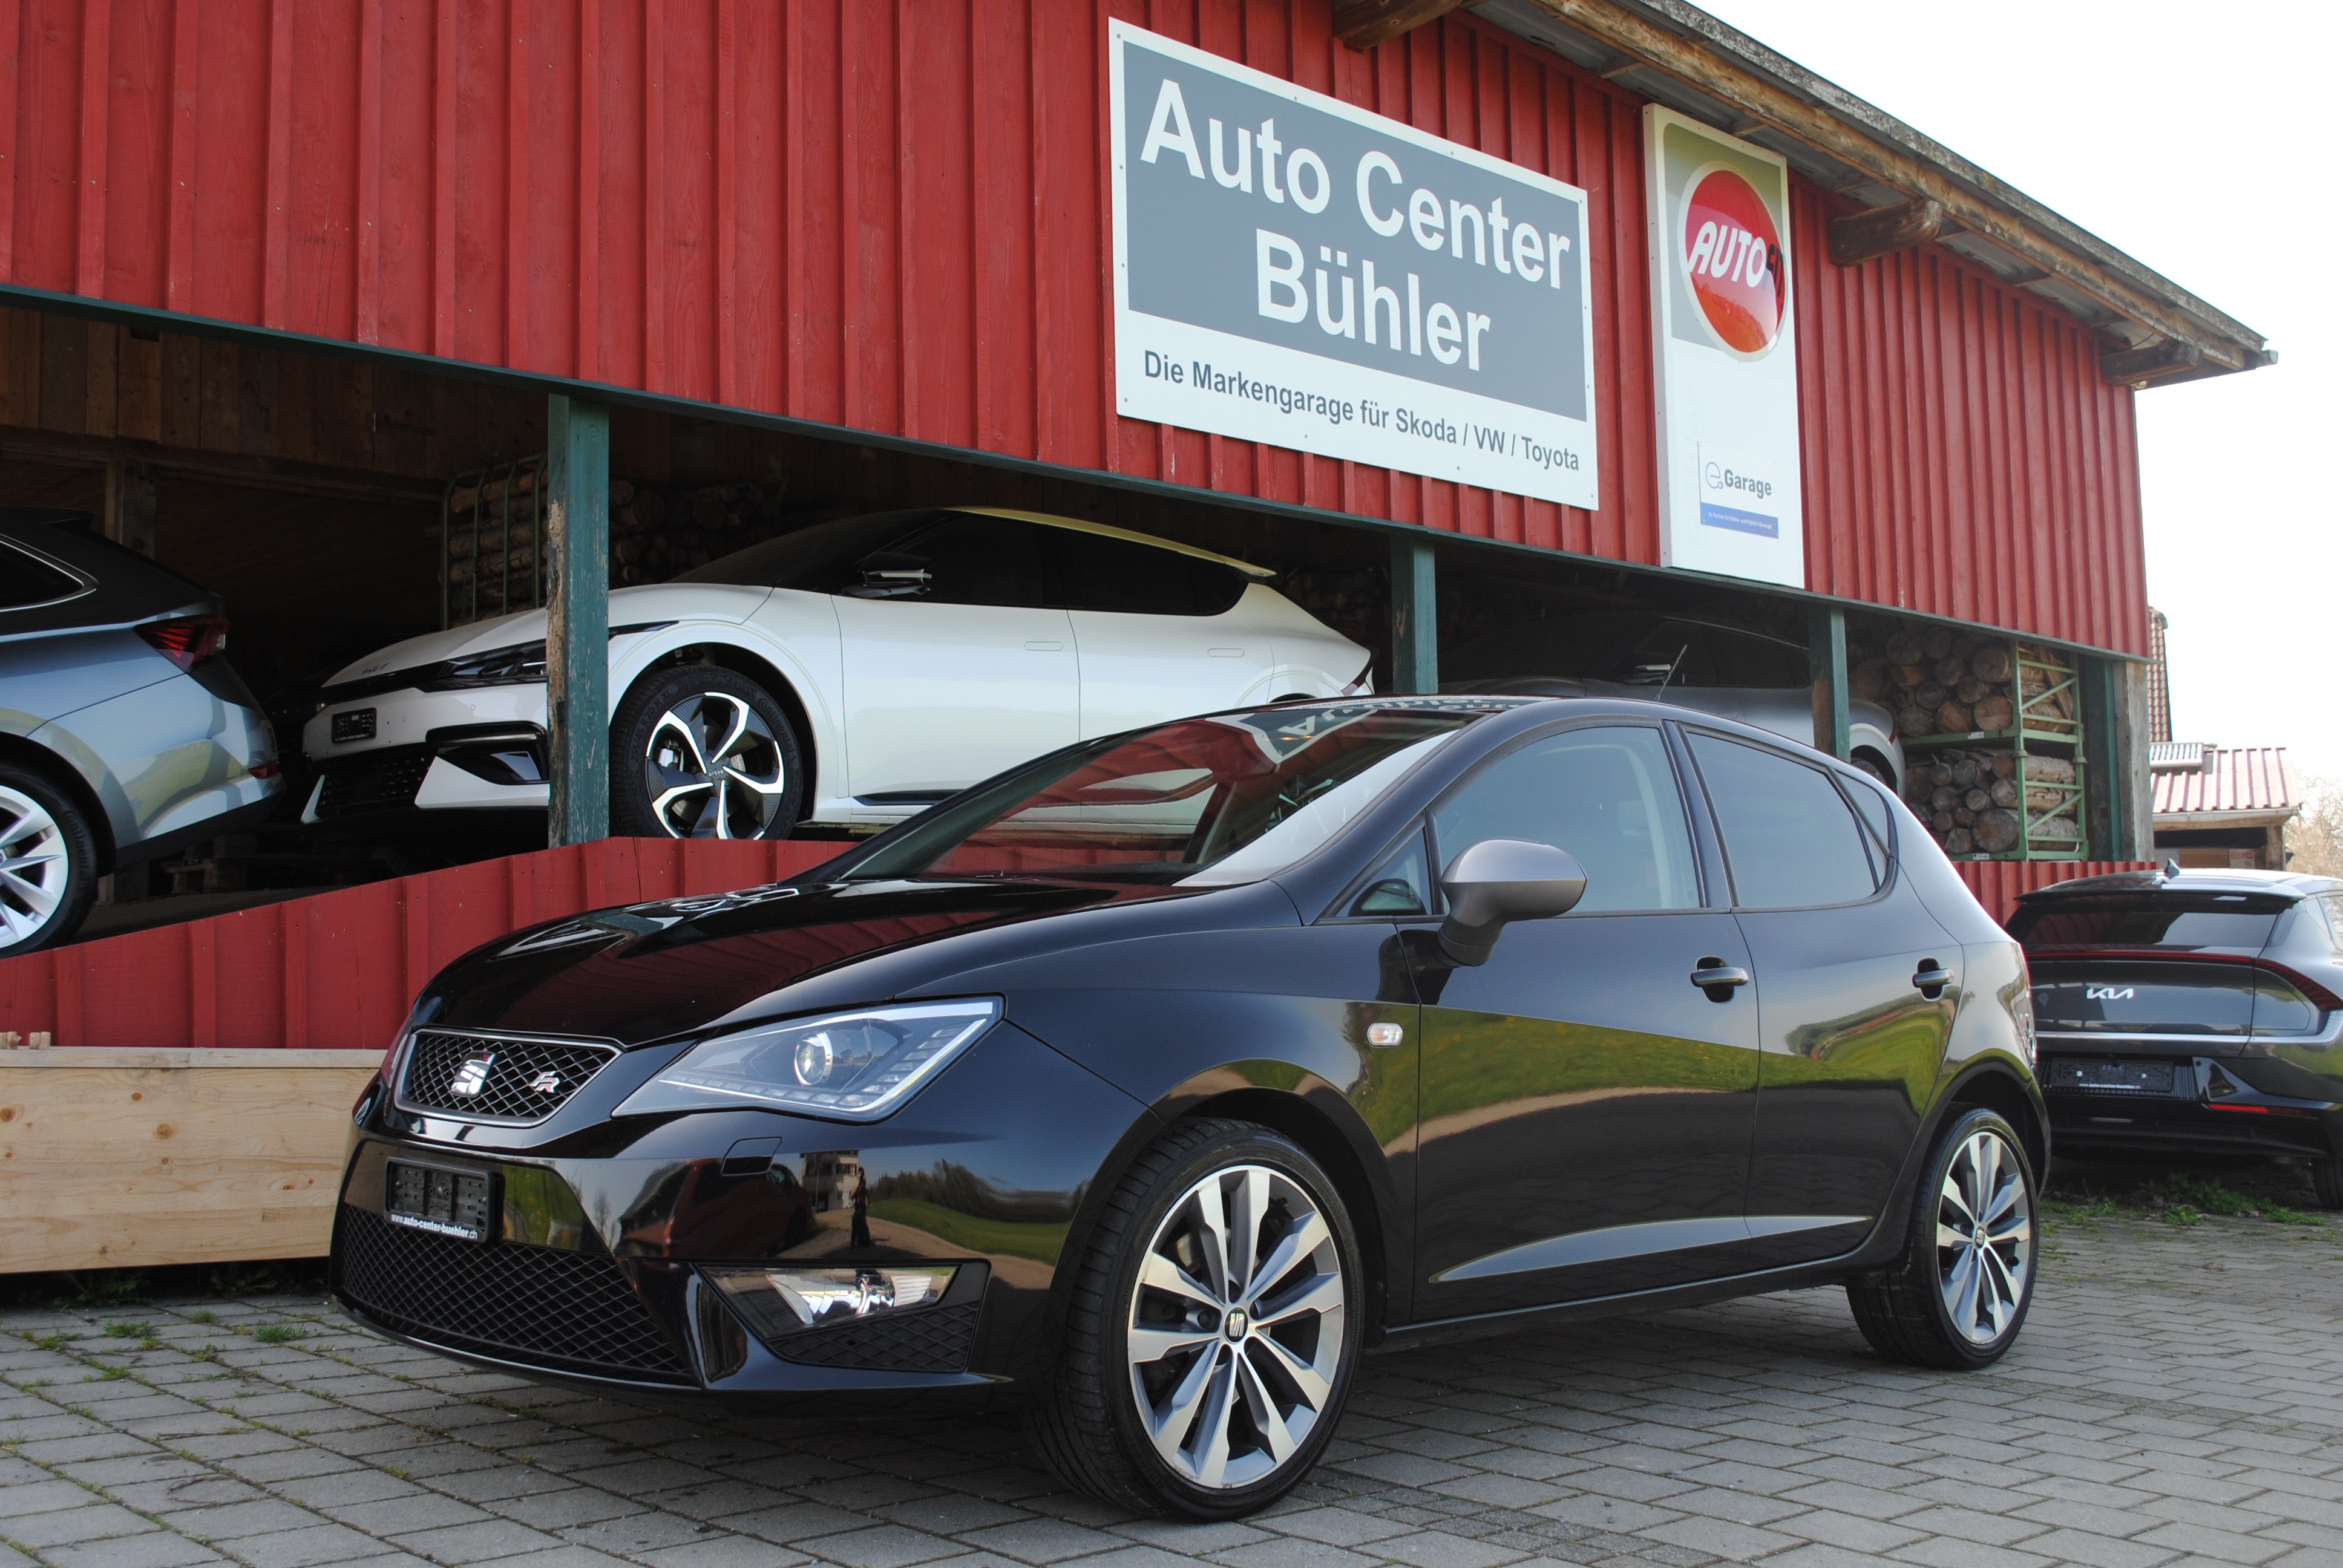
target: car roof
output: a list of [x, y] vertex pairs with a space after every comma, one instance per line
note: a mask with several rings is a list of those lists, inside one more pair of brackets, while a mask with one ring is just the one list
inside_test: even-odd
[[2218, 894], [2241, 893], [2298, 898], [2343, 890], [2343, 879], [2304, 873], [2243, 869], [2183, 869], [2171, 875], [2160, 870], [2131, 871], [2066, 880], [2021, 895], [2020, 902], [2054, 902], [2063, 899], [2127, 893]]
[[1199, 548], [1107, 525], [1055, 515], [984, 506], [954, 506], [944, 509], [1026, 521], [1044, 526], [1093, 534], [1178, 553], [1229, 568], [1254, 579], [1267, 579], [1277, 576], [1277, 571]]

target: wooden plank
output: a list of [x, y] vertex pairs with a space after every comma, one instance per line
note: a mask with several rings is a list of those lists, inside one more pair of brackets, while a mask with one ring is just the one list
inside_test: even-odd
[[348, 1107], [380, 1066], [373, 1052], [290, 1050], [116, 1050], [65, 1048], [0, 1053], [0, 1273], [313, 1256], [325, 1253], [346, 1146]]
[[1332, 17], [1333, 35], [1351, 49], [1363, 52], [1448, 14], [1463, 4], [1465, 0], [1337, 0]]
[[116, 433], [126, 439], [159, 442], [162, 437], [162, 346], [158, 337], [126, 328], [117, 341], [116, 373]]

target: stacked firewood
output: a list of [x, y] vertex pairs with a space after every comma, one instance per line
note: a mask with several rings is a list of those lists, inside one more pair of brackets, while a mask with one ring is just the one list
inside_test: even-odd
[[[448, 498], [449, 523], [445, 540], [447, 581], [467, 595], [476, 578], [480, 586], [482, 609], [495, 614], [504, 607], [498, 601], [508, 578], [516, 603], [535, 603], [534, 574], [538, 564], [540, 525], [535, 519], [533, 503], [540, 472], [532, 467], [507, 471], [486, 482], [457, 488]], [[427, 536], [434, 545], [440, 543], [440, 530], [435, 526]]]
[[779, 534], [782, 520], [777, 497], [769, 487], [730, 484], [692, 488], [651, 486], [618, 479], [611, 486], [612, 584], [619, 587], [660, 581]]
[[2012, 680], [2015, 671], [2010, 645], [2005, 641], [1970, 637], [1938, 626], [1916, 632], [1900, 629], [1887, 636], [1879, 653], [1854, 664], [1849, 683], [1855, 696], [1889, 706], [1903, 737], [2005, 731], [2015, 724], [2016, 706]]
[[1905, 797], [1916, 817], [1929, 826], [1949, 855], [2005, 853], [2018, 847], [2022, 833], [2035, 843], [2072, 843], [2079, 835], [2073, 810], [2060, 810], [2075, 799], [2076, 766], [2070, 759], [2036, 755], [2020, 759], [2010, 749], [1946, 748], [1915, 759], [1907, 769]]

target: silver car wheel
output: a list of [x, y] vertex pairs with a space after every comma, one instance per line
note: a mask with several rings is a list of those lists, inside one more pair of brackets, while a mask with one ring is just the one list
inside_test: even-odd
[[1972, 1343], [1984, 1347], [1997, 1342], [2015, 1321], [2030, 1282], [2033, 1241], [2030, 1202], [2023, 1169], [2015, 1151], [1993, 1131], [1980, 1131], [1963, 1141], [1947, 1168], [1940, 1192], [1936, 1239], [1941, 1292], [1952, 1325]]
[[706, 692], [682, 699], [670, 706], [651, 728], [642, 764], [653, 817], [672, 838], [756, 839], [765, 835], [783, 802], [788, 784], [785, 758], [769, 725], [747, 701], [727, 692]]
[[0, 785], [0, 947], [11, 947], [34, 938], [47, 925], [65, 900], [72, 872], [64, 832], [48, 810], [25, 793]]
[[1195, 1183], [1172, 1207], [1148, 1244], [1129, 1305], [1127, 1348], [1131, 1389], [1143, 1429], [1161, 1458], [1182, 1479], [1199, 1487], [1223, 1491], [1256, 1484], [1291, 1460], [1328, 1412], [1346, 1334], [1345, 1286], [1333, 1232], [1307, 1190], [1282, 1171], [1251, 1163], [1221, 1170]]

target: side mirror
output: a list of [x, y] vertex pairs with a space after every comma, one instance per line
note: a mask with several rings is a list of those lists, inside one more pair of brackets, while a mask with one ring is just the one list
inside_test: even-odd
[[1451, 863], [1441, 880], [1449, 912], [1438, 933], [1442, 949], [1457, 965], [1476, 966], [1486, 961], [1503, 926], [1513, 920], [1557, 917], [1574, 908], [1584, 896], [1587, 876], [1582, 865], [1568, 852], [1546, 844], [1515, 839], [1487, 839], [1465, 849]]
[[872, 598], [919, 597], [926, 594], [930, 578], [926, 558], [895, 552], [879, 552], [868, 557], [860, 564], [861, 582], [845, 589], [848, 597]]

